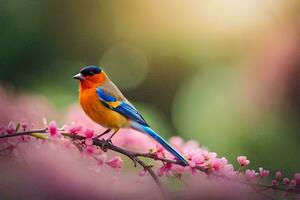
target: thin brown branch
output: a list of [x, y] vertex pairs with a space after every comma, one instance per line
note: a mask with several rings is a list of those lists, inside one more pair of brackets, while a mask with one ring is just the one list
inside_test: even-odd
[[[101, 140], [97, 138], [93, 138], [93, 145], [97, 146], [103, 149], [104, 150], [110, 149], [111, 150], [117, 152], [126, 156], [131, 159], [136, 167], [136, 163], [140, 164], [150, 175], [158, 186], [165, 198], [169, 197], [168, 196], [168, 195], [165, 188], [162, 185], [158, 177], [153, 170], [151, 165], [146, 165], [145, 162], [138, 158], [139, 155], [140, 157], [139, 153], [134, 152], [127, 150], [124, 149], [114, 145], [111, 143], [105, 140]], [[82, 136], [65, 133], [62, 134], [65, 136], [79, 140], [82, 140], [86, 138]]]
[[[114, 145], [110, 142], [106, 140], [97, 138], [93, 138], [93, 145], [100, 147], [102, 150], [107, 151], [108, 149], [117, 152], [126, 156], [133, 161], [136, 167], [137, 162], [140, 165], [148, 172], [164, 195], [164, 198], [168, 196], [165, 189], [162, 185], [158, 177], [153, 170], [151, 165], [148, 165], [142, 160], [139, 157], [149, 158], [153, 160], [158, 160], [164, 163], [171, 163], [177, 165], [184, 166], [184, 164], [178, 161], [159, 157], [157, 155], [150, 153], [144, 153], [136, 152], [124, 149], [120, 147]], [[295, 194], [300, 194], [300, 190], [296, 188], [291, 188], [287, 185], [266, 185], [259, 183], [252, 183], [236, 180], [232, 180], [244, 184], [255, 187], [260, 187], [264, 189], [270, 189], [288, 192], [291, 192]], [[21, 136], [26, 135], [30, 135], [34, 133], [46, 133], [47, 127], [43, 129], [38, 129], [34, 130], [15, 133], [12, 134], [0, 135], [0, 139]], [[75, 140], [82, 141], [86, 139], [84, 136], [76, 135], [68, 133], [60, 133], [64, 136]], [[207, 174], [214, 174], [200, 167], [197, 167], [197, 170], [201, 171]], [[216, 173], [216, 177], [225, 178], [227, 177], [219, 176]]]
[[4, 138], [15, 137], [19, 136], [30, 135], [34, 133], [46, 133], [47, 129], [48, 128], [43, 128], [45, 129], [39, 129], [27, 131], [10, 134], [8, 134], [0, 135], [0, 139]]

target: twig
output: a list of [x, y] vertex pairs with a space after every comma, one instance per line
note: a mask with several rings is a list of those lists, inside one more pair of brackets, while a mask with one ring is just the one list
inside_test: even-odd
[[[136, 163], [140, 164], [150, 175], [158, 186], [165, 198], [167, 198], [168, 197], [166, 189], [163, 187], [158, 177], [152, 169], [153, 166], [149, 165], [146, 165], [145, 162], [138, 158], [138, 156], [142, 156], [138, 153], [127, 150], [124, 149], [114, 145], [111, 143], [105, 140], [101, 140], [97, 138], [93, 138], [93, 145], [97, 146], [103, 149], [103, 150], [108, 149], [117, 152], [126, 156], [131, 159], [134, 163], [135, 168], [136, 167]], [[62, 133], [62, 135], [69, 137], [74, 139], [81, 140], [85, 139], [85, 137], [77, 135], [65, 133]]]
[[46, 133], [47, 129], [48, 128], [43, 128], [45, 129], [40, 129], [28, 131], [21, 132], [10, 134], [0, 135], [0, 139], [5, 138], [14, 137], [26, 135], [30, 135], [34, 133]]
[[[109, 149], [110, 150], [117, 152], [126, 156], [132, 160], [135, 167], [137, 163], [143, 167], [151, 176], [163, 194], [165, 198], [168, 196], [165, 189], [162, 185], [158, 177], [153, 170], [151, 165], [146, 165], [139, 157], [149, 158], [153, 160], [158, 160], [164, 163], [169, 163], [177, 165], [184, 166], [184, 164], [178, 161], [159, 157], [157, 155], [150, 153], [141, 153], [128, 150], [122, 148], [114, 145], [108, 141], [103, 139], [101, 140], [98, 138], [93, 138], [93, 145], [97, 146], [105, 151]], [[284, 187], [286, 185], [265, 185], [260, 183], [256, 183], [256, 184], [238, 180], [232, 180], [240, 183], [255, 187], [260, 187], [266, 189], [271, 189], [288, 192], [292, 192], [295, 194], [300, 194], [300, 190], [295, 188], [293, 189], [288, 186]], [[39, 129], [28, 131], [21, 132], [10, 134], [0, 135], [0, 139], [19, 136], [30, 135], [34, 133], [47, 133], [47, 128], [43, 129]], [[81, 141], [87, 139], [83, 136], [67, 133], [60, 133], [64, 136], [72, 139]], [[196, 167], [196, 169], [203, 172], [207, 174], [211, 174], [221, 178], [227, 178], [222, 176], [212, 173], [208, 170], [206, 170], [200, 167]]]

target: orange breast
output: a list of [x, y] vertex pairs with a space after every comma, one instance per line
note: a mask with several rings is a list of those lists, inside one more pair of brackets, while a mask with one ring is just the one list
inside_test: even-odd
[[89, 89], [81, 90], [79, 95], [80, 101], [81, 106], [86, 114], [94, 121], [104, 127], [109, 128], [117, 129], [118, 128], [126, 127], [128, 126], [128, 122], [127, 118], [120, 114], [114, 111], [113, 111], [102, 104], [98, 97], [96, 93], [96, 89], [95, 88], [91, 88]]

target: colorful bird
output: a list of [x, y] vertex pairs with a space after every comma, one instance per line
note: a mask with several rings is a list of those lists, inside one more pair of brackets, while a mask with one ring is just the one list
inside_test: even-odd
[[80, 91], [79, 97], [81, 106], [85, 113], [94, 121], [100, 125], [107, 128], [107, 130], [99, 136], [106, 134], [112, 130], [114, 130], [113, 134], [110, 136], [109, 140], [118, 132], [120, 128], [131, 128], [137, 130], [150, 136], [160, 144], [186, 166], [188, 164], [187, 160], [163, 139], [159, 134], [152, 130], [138, 111], [123, 95], [114, 83], [109, 79], [107, 75], [100, 67], [94, 66], [85, 67], [76, 75], [72, 78], [80, 80]]

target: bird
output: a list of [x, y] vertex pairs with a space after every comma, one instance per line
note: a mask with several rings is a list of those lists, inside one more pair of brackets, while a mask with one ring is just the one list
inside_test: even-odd
[[79, 98], [80, 104], [84, 112], [96, 123], [106, 128], [106, 130], [98, 137], [100, 137], [114, 130], [108, 140], [111, 141], [112, 137], [122, 128], [131, 128], [147, 135], [151, 137], [161, 145], [175, 157], [182, 165], [187, 166], [189, 165], [187, 160], [175, 149], [155, 131], [150, 126], [145, 120], [138, 110], [133, 106], [110, 79], [101, 67], [92, 65], [82, 68], [73, 78], [80, 81], [79, 92]]

